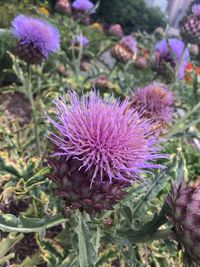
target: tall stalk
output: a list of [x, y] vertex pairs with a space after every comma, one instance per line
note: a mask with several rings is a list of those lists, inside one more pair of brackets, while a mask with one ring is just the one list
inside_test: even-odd
[[32, 78], [31, 65], [28, 65], [28, 75], [27, 90], [27, 95], [31, 105], [31, 109], [33, 121], [34, 127], [34, 131], [36, 142], [37, 151], [40, 158], [41, 158], [41, 153], [40, 140], [38, 128], [38, 121], [36, 109], [33, 97], [32, 86]]

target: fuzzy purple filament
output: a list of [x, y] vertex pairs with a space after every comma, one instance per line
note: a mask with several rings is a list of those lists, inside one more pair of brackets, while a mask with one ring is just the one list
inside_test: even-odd
[[143, 88], [138, 88], [136, 91], [134, 95], [136, 102], [140, 103], [141, 107], [141, 108], [145, 108], [148, 112], [150, 112], [153, 118], [157, 120], [166, 121], [164, 122], [169, 123], [172, 121], [173, 111], [174, 98], [173, 94], [168, 88], [165, 84], [157, 83], [158, 82], [154, 82], [150, 84]]
[[192, 5], [192, 13], [196, 16], [200, 16], [200, 4], [196, 4]]
[[50, 138], [56, 145], [59, 151], [54, 155], [65, 155], [68, 159], [75, 158], [81, 162], [81, 167], [86, 171], [93, 171], [93, 176], [91, 186], [95, 178], [102, 182], [115, 179], [123, 181], [138, 181], [144, 169], [160, 168], [161, 166], [153, 161], [166, 156], [159, 154], [159, 149], [156, 138], [153, 134], [152, 127], [150, 120], [145, 120], [133, 109], [130, 110], [128, 100], [121, 103], [117, 101], [113, 102], [109, 99], [105, 100], [101, 99], [98, 94], [90, 93], [89, 96], [82, 96], [81, 101], [75, 92], [69, 93], [71, 108], [68, 106], [63, 98], [54, 100], [56, 107], [57, 121], [49, 117], [49, 122], [57, 129], [58, 134], [52, 133]]
[[46, 58], [47, 58], [50, 53], [54, 53], [55, 52], [59, 49], [60, 45], [60, 35], [58, 30], [53, 26], [47, 22], [40, 19], [25, 16], [21, 14], [14, 18], [12, 22], [12, 26], [11, 31], [13, 35], [17, 38], [20, 44], [21, 45], [25, 47], [31, 45], [39, 51], [40, 51], [42, 55]]
[[86, 12], [93, 8], [94, 6], [94, 4], [88, 0], [75, 0], [72, 4], [72, 6], [74, 9]]

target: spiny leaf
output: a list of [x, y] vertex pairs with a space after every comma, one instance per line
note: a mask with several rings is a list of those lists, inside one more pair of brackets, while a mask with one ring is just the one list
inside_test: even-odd
[[79, 243], [79, 263], [80, 267], [91, 267], [95, 265], [97, 263], [98, 259], [94, 246], [91, 241], [91, 233], [86, 222], [84, 221], [83, 216], [80, 211], [78, 214], [78, 226], [77, 230]]
[[4, 257], [19, 241], [21, 241], [24, 236], [25, 235], [21, 234], [12, 233], [7, 236], [7, 237], [2, 239], [0, 243], [0, 258]]
[[41, 241], [40, 239], [37, 239], [37, 242], [42, 252], [42, 255], [43, 259], [47, 262], [49, 267], [53, 267], [58, 266], [58, 264], [62, 261], [63, 255], [63, 248], [58, 245], [58, 243], [56, 243], [52, 240], [48, 239], [45, 239]]
[[139, 218], [145, 211], [148, 206], [149, 202], [157, 196], [164, 187], [168, 181], [172, 178], [172, 171], [175, 169], [176, 163], [175, 159], [167, 168], [158, 175], [146, 192], [136, 206], [133, 211], [133, 217], [135, 218]]
[[27, 233], [34, 232], [38, 232], [42, 233], [46, 229], [50, 228], [65, 222], [68, 221], [62, 215], [48, 216], [42, 219], [34, 218], [28, 218], [23, 216], [17, 217], [11, 214], [0, 215], [0, 228], [2, 231], [9, 232], [20, 232]]
[[1, 156], [0, 159], [0, 170], [6, 171], [7, 172], [15, 176], [20, 177], [21, 177], [21, 175], [15, 167], [11, 165], [6, 165], [4, 160]]

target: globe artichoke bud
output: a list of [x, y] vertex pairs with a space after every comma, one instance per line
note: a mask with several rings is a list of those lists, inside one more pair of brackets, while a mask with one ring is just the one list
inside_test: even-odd
[[173, 224], [180, 244], [182, 249], [185, 254], [186, 258], [191, 259], [196, 263], [200, 265], [200, 234], [199, 230], [200, 214], [200, 185], [199, 181], [195, 186], [186, 186], [183, 181], [179, 186], [173, 186], [172, 192], [166, 200], [171, 209], [171, 214], [169, 219]]
[[111, 52], [112, 56], [118, 60], [123, 62], [126, 63], [131, 60], [135, 58], [136, 57], [137, 49], [137, 44], [135, 40], [132, 36], [126, 36], [122, 38], [121, 42], [116, 44], [112, 49]]
[[81, 60], [80, 69], [83, 71], [89, 71], [91, 67], [91, 63], [90, 63], [89, 59], [83, 59]]
[[69, 0], [59, 0], [56, 2], [55, 9], [56, 11], [62, 14], [70, 14], [71, 12], [71, 4]]
[[80, 170], [81, 162], [75, 159], [69, 159], [67, 160], [65, 156], [61, 156], [56, 158], [49, 160], [49, 166], [53, 168], [53, 173], [50, 175], [48, 177], [57, 184], [57, 189], [55, 190], [55, 194], [64, 198], [66, 206], [70, 209], [83, 209], [90, 214], [95, 212], [99, 212], [106, 209], [112, 209], [114, 204], [115, 204], [125, 197], [128, 194], [123, 190], [130, 185], [130, 183], [124, 181], [116, 180], [111, 183], [108, 181], [103, 184], [98, 180], [94, 181], [91, 188], [91, 180], [93, 175], [93, 171], [87, 172], [83, 169]]
[[111, 35], [113, 35], [117, 37], [122, 38], [124, 34], [123, 31], [123, 30], [120, 24], [114, 24], [110, 26], [108, 30], [108, 33]]
[[191, 10], [190, 14], [186, 14], [180, 23], [180, 33], [183, 39], [187, 42], [193, 44], [199, 44], [200, 42], [200, 26], [199, 28], [200, 20], [200, 4], [194, 4], [191, 6]]
[[135, 66], [140, 69], [147, 69], [148, 67], [148, 63], [146, 58], [144, 57], [138, 56], [140, 57], [137, 57], [135, 62]]
[[94, 85], [97, 89], [101, 91], [105, 91], [107, 88], [108, 90], [111, 83], [108, 78], [104, 75], [101, 75], [95, 80]]

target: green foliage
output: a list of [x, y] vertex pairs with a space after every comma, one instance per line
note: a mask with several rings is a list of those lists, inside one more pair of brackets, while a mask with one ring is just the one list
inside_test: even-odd
[[[28, 66], [13, 53], [16, 44], [8, 32], [0, 34], [0, 72], [2, 100], [0, 114], [0, 210], [0, 230], [6, 233], [10, 232], [6, 238], [3, 237], [0, 243], [0, 265], [8, 262], [12, 265], [20, 261], [20, 266], [40, 266], [81, 267], [125, 266], [132, 267], [159, 266], [182, 266], [182, 260], [177, 250], [177, 244], [174, 240], [172, 225], [165, 220], [170, 211], [164, 200], [170, 191], [171, 183], [178, 182], [183, 179], [187, 182], [198, 177], [200, 168], [199, 152], [193, 139], [200, 140], [199, 131], [199, 113], [200, 105], [199, 100], [198, 83], [192, 83], [188, 86], [184, 81], [173, 81], [168, 86], [174, 93], [176, 97], [174, 120], [163, 135], [158, 137], [163, 148], [163, 152], [169, 155], [168, 159], [158, 161], [166, 167], [158, 171], [151, 170], [151, 174], [146, 172], [143, 176], [146, 183], [142, 184], [133, 184], [127, 190], [127, 197], [114, 206], [114, 210], [89, 215], [81, 210], [77, 212], [68, 208], [66, 201], [55, 194], [54, 185], [48, 178], [50, 170], [46, 159], [52, 154], [52, 147], [47, 137], [51, 128], [46, 121], [47, 114], [56, 117], [52, 99], [65, 95], [68, 104], [67, 92], [71, 87], [80, 95], [92, 89], [96, 78], [103, 74], [110, 80], [107, 89], [100, 91], [102, 98], [112, 94], [112, 98], [129, 99], [136, 88], [144, 85], [154, 80], [164, 82], [163, 78], [155, 74], [151, 67], [154, 57], [154, 48], [157, 40], [155, 35], [136, 31], [143, 31], [152, 32], [158, 26], [165, 27], [165, 19], [158, 9], [152, 8], [147, 8], [142, 0], [123, 1], [115, 0], [102, 0], [98, 11], [93, 16], [106, 23], [120, 23], [127, 33], [132, 32], [138, 43], [138, 55], [147, 57], [147, 68], [141, 69], [137, 67], [135, 61], [131, 60], [126, 64], [114, 60], [110, 55], [110, 50], [119, 40], [103, 31], [102, 25], [82, 25], [71, 16], [58, 14], [49, 9], [50, 15], [44, 18], [48, 21], [58, 27], [61, 34], [61, 49], [40, 66]], [[38, 13], [39, 6], [49, 6], [49, 2], [53, 5], [56, 1], [22, 0], [4, 1], [0, 8], [0, 27], [10, 27], [11, 21], [19, 12], [45, 17]], [[14, 93], [27, 98], [29, 120], [22, 125], [10, 115], [13, 107], [20, 103], [7, 103], [3, 96], [10, 94], [12, 99]], [[25, 240], [31, 235], [31, 244], [36, 247], [34, 251], [28, 251], [28, 255], [24, 255], [24, 259], [18, 258], [17, 246], [23, 247], [22, 236]], [[89, 40], [89, 47], [79, 46], [75, 48], [71, 46], [71, 40], [78, 34], [86, 35]], [[81, 67], [82, 60], [88, 60], [89, 68], [85, 71]], [[36, 143], [36, 129], [38, 133], [41, 153], [38, 153]], [[7, 79], [7, 68], [12, 75]], [[183, 112], [182, 117], [177, 110]], [[18, 77], [14, 81], [12, 77]], [[14, 115], [18, 116], [18, 111]]]
[[10, 233], [6, 238], [2, 238], [0, 242], [0, 266], [4, 266], [5, 263], [14, 258], [15, 254], [12, 250], [18, 242], [20, 242], [24, 236], [21, 232], [21, 234], [14, 233]]
[[13, 74], [6, 73], [6, 69], [7, 70], [12, 68], [12, 62], [8, 54], [7, 55], [7, 51], [9, 51], [13, 50], [15, 46], [15, 42], [14, 38], [12, 38], [11, 34], [7, 31], [6, 30], [2, 30], [2, 32], [0, 32], [0, 60], [1, 64], [0, 65], [0, 85], [4, 80], [4, 82], [8, 81], [13, 80], [14, 76]]
[[97, 12], [97, 16], [99, 20], [109, 24], [113, 24], [118, 23], [123, 27], [126, 33], [129, 33], [135, 31], [145, 31], [150, 33], [154, 31], [156, 27], [161, 27], [165, 28], [166, 22], [164, 15], [158, 8], [148, 8], [143, 0], [130, 0], [124, 1], [112, 0], [108, 1], [106, 0], [102, 0], [99, 8]]

